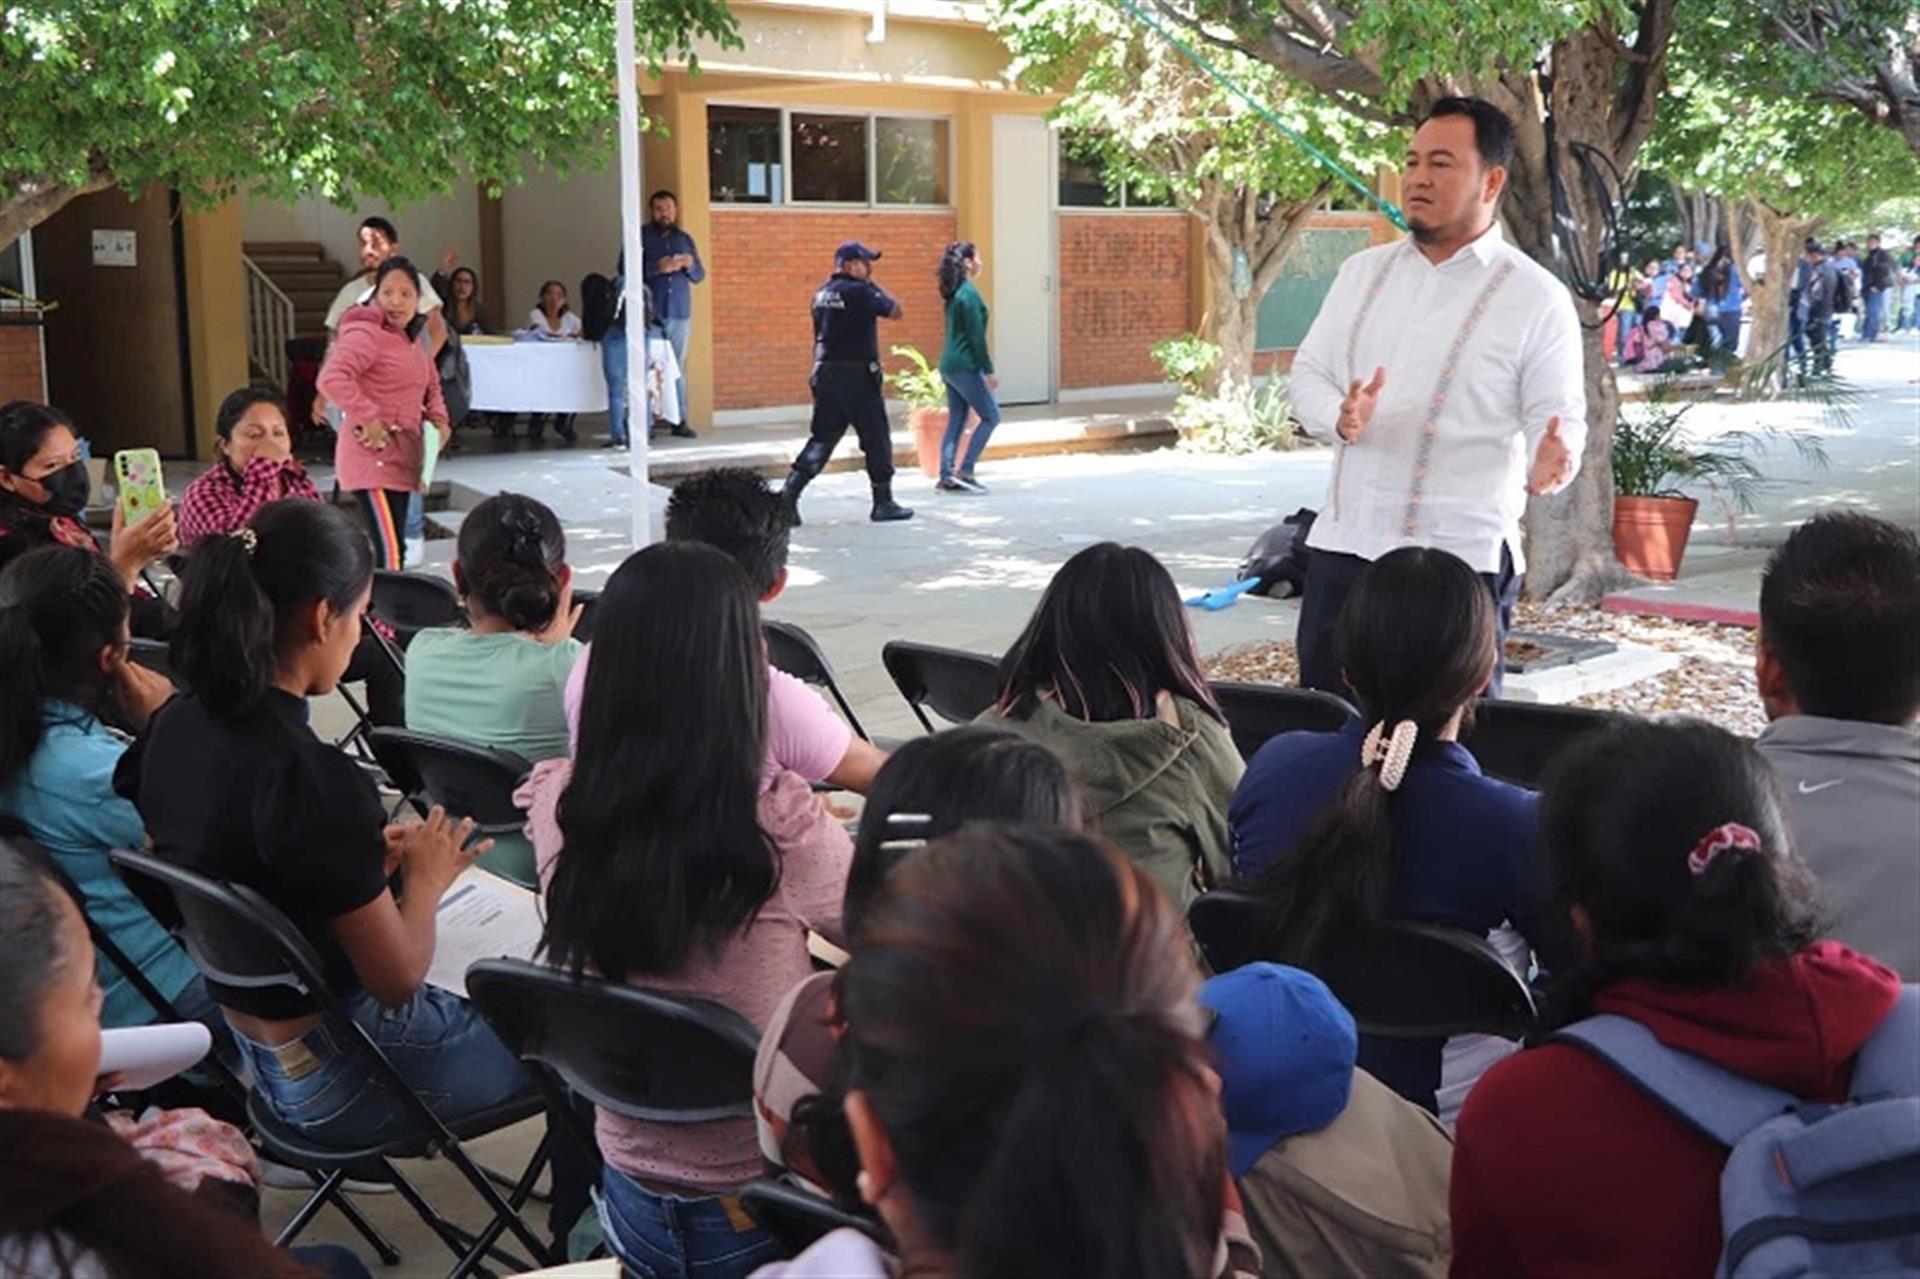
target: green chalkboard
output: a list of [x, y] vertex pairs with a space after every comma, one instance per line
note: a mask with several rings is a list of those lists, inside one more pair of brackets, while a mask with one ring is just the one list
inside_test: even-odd
[[1365, 228], [1315, 228], [1304, 231], [1259, 307], [1256, 346], [1260, 351], [1297, 347], [1307, 332], [1342, 263], [1353, 254], [1369, 247], [1370, 235]]

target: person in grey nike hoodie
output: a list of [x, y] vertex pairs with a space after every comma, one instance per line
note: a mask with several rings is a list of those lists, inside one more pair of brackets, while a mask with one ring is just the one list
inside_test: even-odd
[[1920, 541], [1912, 531], [1858, 513], [1829, 511], [1800, 526], [1772, 556], [1763, 577], [1756, 668], [1759, 691], [1770, 722], [1756, 743], [1773, 768], [1792, 811], [1799, 854], [1819, 879], [1835, 924], [1830, 935], [1888, 964], [1909, 981], [1920, 979]]

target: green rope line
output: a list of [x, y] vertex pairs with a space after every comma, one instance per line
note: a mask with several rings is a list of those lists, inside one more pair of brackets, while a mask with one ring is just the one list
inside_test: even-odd
[[1119, 6], [1181, 53], [1221, 86], [1240, 99], [1359, 195], [1376, 206], [1401, 231], [1410, 231], [1409, 226], [1399, 206], [1381, 197], [1342, 165], [1328, 156], [1295, 130], [1283, 122], [1265, 105], [1232, 80], [1151, 15], [1141, 9], [1131, 0], [1117, 0]]

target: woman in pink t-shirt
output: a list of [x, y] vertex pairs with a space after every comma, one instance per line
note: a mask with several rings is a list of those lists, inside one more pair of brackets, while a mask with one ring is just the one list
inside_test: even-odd
[[[668, 541], [633, 554], [612, 576], [599, 600], [595, 634], [602, 657], [587, 673], [575, 759], [541, 763], [521, 793], [548, 903], [544, 956], [559, 967], [723, 1003], [762, 1028], [786, 991], [811, 973], [806, 941], [810, 929], [840, 941], [840, 908], [852, 849], [848, 837], [799, 776], [784, 769], [767, 778], [768, 680], [755, 595], [743, 571], [723, 553], [700, 543]], [[761, 1169], [752, 1118], [673, 1125], [639, 1122], [601, 1110], [596, 1133], [605, 1161], [601, 1189], [610, 1244], [639, 1273], [699, 1273], [711, 1279], [747, 1274], [779, 1252], [773, 1240], [740, 1213], [732, 1196]]]

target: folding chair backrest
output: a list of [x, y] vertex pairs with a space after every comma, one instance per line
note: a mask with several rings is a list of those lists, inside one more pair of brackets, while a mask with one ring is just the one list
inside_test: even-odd
[[755, 1222], [775, 1238], [789, 1255], [796, 1255], [827, 1234], [840, 1229], [854, 1229], [889, 1250], [893, 1250], [894, 1244], [884, 1227], [869, 1217], [846, 1211], [834, 1203], [799, 1187], [775, 1180], [756, 1180], [743, 1187], [740, 1195], [742, 1205]]
[[817, 642], [804, 628], [792, 623], [766, 618], [763, 628], [770, 664], [777, 670], [827, 691], [861, 740], [871, 740], [838, 685], [830, 662]]
[[172, 669], [168, 644], [164, 641], [134, 637], [129, 643], [129, 656], [134, 663], [156, 673], [162, 674], [178, 686], [179, 682]]
[[587, 977], [577, 980], [562, 970], [521, 960], [491, 959], [475, 963], [467, 972], [468, 996], [515, 1055], [554, 1071], [574, 1092], [604, 1109], [633, 1119], [674, 1124], [750, 1116], [753, 1112], [752, 1070], [759, 1037], [751, 1023], [729, 1008], [704, 1000], [667, 995]]
[[326, 1000], [322, 962], [302, 934], [281, 911], [248, 886], [226, 883], [171, 864], [149, 853], [115, 849], [108, 855], [119, 871], [164, 886], [180, 913], [182, 942], [198, 968], [212, 981], [231, 987], [288, 990], [313, 999]]
[[1473, 728], [1463, 741], [1487, 774], [1516, 785], [1536, 788], [1547, 766], [1558, 753], [1581, 736], [1627, 720], [1619, 713], [1586, 708], [1483, 698], [1475, 704]]
[[482, 747], [404, 729], [374, 728], [367, 734], [370, 747], [389, 775], [411, 793], [418, 791], [456, 817], [471, 817], [482, 829], [491, 832], [503, 828], [517, 831], [525, 826], [525, 813], [513, 804], [512, 794], [531, 769], [530, 762], [512, 752]]
[[591, 643], [594, 619], [599, 599], [599, 591], [575, 589], [572, 596], [574, 604], [581, 610], [579, 619], [575, 625], [573, 632], [573, 638], [583, 643]]
[[[1530, 989], [1486, 939], [1457, 928], [1407, 921], [1387, 921], [1313, 968], [1351, 1012], [1363, 1033], [1392, 1038], [1438, 1038], [1461, 1033], [1488, 1033], [1516, 1037], [1532, 1027], [1536, 1013]], [[1258, 898], [1243, 892], [1224, 890], [1202, 894], [1189, 909], [1189, 925], [1213, 971], [1224, 972], [1250, 962], [1273, 957], [1260, 929], [1264, 912]]]
[[404, 650], [418, 631], [429, 628], [459, 625], [464, 622], [464, 613], [453, 587], [443, 579], [425, 574], [375, 569], [370, 610], [393, 628], [400, 647]]
[[1290, 731], [1336, 732], [1358, 718], [1358, 712], [1341, 697], [1319, 690], [1227, 681], [1213, 681], [1210, 686], [1225, 715], [1233, 740], [1242, 757], [1249, 760], [1271, 738]]
[[925, 710], [929, 709], [951, 724], [968, 724], [992, 706], [999, 695], [999, 657], [896, 639], [883, 645], [882, 657], [885, 668], [928, 732], [936, 731]]

